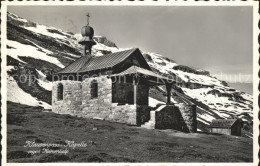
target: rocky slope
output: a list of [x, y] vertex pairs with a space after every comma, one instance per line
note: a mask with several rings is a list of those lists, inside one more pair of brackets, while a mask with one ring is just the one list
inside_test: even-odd
[[[80, 36], [79, 34], [75, 34], [51, 27], [35, 23], [12, 14], [8, 12], [7, 27], [7, 62], [8, 100], [14, 102], [34, 106], [41, 106], [47, 109], [51, 109], [51, 82], [46, 80], [46, 75], [57, 71], [69, 64], [81, 56], [81, 47], [76, 43]], [[167, 76], [171, 76], [177, 78], [178, 82], [175, 86], [173, 94], [172, 102], [181, 102], [195, 104], [197, 105], [197, 113], [199, 130], [206, 130], [206, 126], [210, 123], [212, 119], [218, 118], [241, 117], [246, 123], [246, 127], [252, 125], [252, 119], [253, 109], [252, 96], [228, 86], [228, 84], [211, 76], [209, 72], [200, 69], [196, 69], [183, 65], [179, 65], [174, 61], [159, 54], [143, 52], [144, 56], [153, 70], [158, 73]], [[124, 49], [116, 47], [116, 44], [101, 36], [97, 36], [93, 39], [97, 42], [92, 51], [95, 56], [102, 56], [111, 52], [116, 52]], [[150, 90], [150, 106], [156, 106], [156, 104], [165, 102], [165, 86], [159, 86]], [[249, 132], [247, 135], [251, 136]]]

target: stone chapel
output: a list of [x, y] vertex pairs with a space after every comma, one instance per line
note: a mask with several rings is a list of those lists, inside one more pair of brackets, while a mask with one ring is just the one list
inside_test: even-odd
[[[59, 114], [69, 114], [80, 117], [106, 120], [124, 123], [131, 125], [142, 126], [157, 129], [174, 129], [186, 132], [196, 132], [197, 128], [196, 113], [196, 106], [182, 103], [176, 104], [171, 104], [171, 88], [176, 81], [157, 74], [152, 71], [139, 49], [136, 48], [95, 57], [91, 55], [91, 47], [97, 43], [93, 39], [94, 33], [94, 29], [88, 24], [81, 29], [82, 38], [79, 42], [83, 47], [83, 56], [79, 58], [59, 72], [52, 75], [53, 86], [52, 91], [52, 111]], [[167, 103], [156, 108], [149, 107], [149, 88], [153, 86], [158, 86], [161, 85], [166, 86], [167, 94]]]

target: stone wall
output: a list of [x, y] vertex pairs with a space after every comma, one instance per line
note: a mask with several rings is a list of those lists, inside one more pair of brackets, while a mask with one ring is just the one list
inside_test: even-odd
[[188, 132], [187, 126], [185, 124], [179, 109], [178, 107], [171, 105], [167, 105], [159, 111], [156, 111], [155, 114], [155, 128], [158, 129], [172, 129], [181, 131]]
[[[111, 79], [106, 77], [107, 76], [102, 76], [98, 77], [88, 78], [82, 81], [82, 111], [77, 114], [82, 117], [91, 118], [108, 119], [110, 112], [112, 100], [112, 83]], [[91, 82], [95, 80], [97, 82], [98, 86], [98, 95], [96, 98], [92, 98], [91, 95]]]
[[185, 123], [188, 128], [189, 132], [196, 132], [197, 130], [197, 124], [196, 109], [196, 105], [190, 105], [182, 103], [176, 105], [178, 106], [178, 107]]
[[[53, 82], [52, 97], [52, 111], [56, 113], [63, 114], [70, 114], [72, 115], [77, 114], [77, 111], [81, 111], [82, 97], [82, 92], [81, 83], [80, 81], [62, 80], [63, 81], [59, 81]], [[58, 100], [57, 91], [58, 85], [60, 82], [63, 86], [63, 100]]]
[[[107, 120], [124, 123], [135, 125], [136, 125], [136, 105], [127, 105], [129, 104], [122, 105], [118, 105], [118, 103], [113, 103], [112, 105], [112, 81], [111, 79], [106, 77], [107, 76], [100, 76], [102, 77], [94, 78], [89, 78], [85, 80], [83, 80], [82, 85], [82, 111], [80, 115], [87, 118], [102, 119]], [[96, 80], [98, 84], [98, 97], [96, 98], [91, 98], [90, 89], [90, 85], [93, 80]], [[129, 88], [123, 87], [120, 89], [124, 89], [129, 90]], [[118, 92], [117, 94], [119, 95], [122, 93]], [[125, 93], [122, 95], [124, 96], [127, 94]]]
[[[100, 77], [92, 78], [88, 78], [80, 82], [68, 80], [59, 81], [53, 82], [53, 89], [52, 98], [53, 112], [61, 114], [69, 114], [81, 117], [97, 119], [101, 119], [130, 124], [135, 125], [149, 120], [149, 114], [150, 106], [127, 105], [129, 104], [119, 105], [116, 103], [112, 103], [112, 80], [104, 75]], [[95, 80], [98, 85], [98, 97], [94, 98], [91, 97], [91, 83]], [[59, 83], [62, 83], [64, 88], [63, 95], [63, 100], [58, 101], [57, 96], [57, 88]], [[130, 89], [125, 87], [124, 87], [124, 89]]]
[[153, 108], [145, 105], [137, 105], [136, 108], [137, 106], [136, 113], [137, 113], [136, 116], [136, 125], [140, 126], [146, 122], [148, 122], [150, 119], [150, 112], [152, 109]]
[[137, 111], [137, 106], [135, 105], [122, 105], [112, 104], [111, 111], [111, 112], [107, 120], [116, 121], [116, 122], [125, 123], [133, 125], [136, 125], [137, 123], [137, 118], [136, 120], [137, 114], [136, 109]]
[[197, 131], [196, 114], [196, 107], [195, 105], [191, 105], [179, 104], [177, 105], [167, 105], [159, 111], [156, 111], [155, 114], [155, 128], [158, 129], [173, 129], [185, 132], [195, 132]]
[[143, 84], [138, 84], [137, 87], [137, 105], [148, 105], [149, 91], [149, 85]]
[[[97, 119], [101, 119], [124, 123], [135, 125], [139, 126], [150, 120], [150, 112], [151, 108], [147, 106], [146, 97], [148, 101], [148, 94], [149, 88], [143, 84], [138, 85], [137, 95], [137, 99], [138, 103], [135, 105], [112, 103], [112, 79], [105, 76], [99, 76], [101, 77], [89, 78], [82, 81], [83, 82], [77, 81], [67, 80], [57, 81], [53, 82], [52, 101], [52, 107], [53, 112], [61, 114], [69, 114], [81, 117]], [[169, 127], [174, 129], [178, 129], [184, 131], [193, 132], [197, 132], [196, 111], [196, 105], [177, 104], [174, 106], [167, 106], [162, 110], [156, 113], [156, 128], [164, 129]], [[91, 97], [91, 83], [94, 79], [98, 85], [98, 97], [94, 98]], [[57, 100], [57, 87], [60, 82], [63, 86], [63, 100]], [[126, 89], [127, 92], [129, 89], [125, 87], [121, 90]]]

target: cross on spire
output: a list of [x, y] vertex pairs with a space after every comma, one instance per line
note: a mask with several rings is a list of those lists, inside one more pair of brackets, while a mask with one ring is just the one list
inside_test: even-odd
[[87, 16], [87, 25], [89, 25], [89, 17], [90, 17], [89, 13], [85, 16]]

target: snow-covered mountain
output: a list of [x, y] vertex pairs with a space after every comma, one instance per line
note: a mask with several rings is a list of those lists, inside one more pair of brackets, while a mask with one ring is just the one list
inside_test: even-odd
[[[12, 14], [8, 12], [7, 19], [7, 35], [8, 39], [7, 46], [7, 65], [8, 96], [8, 100], [18, 103], [35, 106], [41, 106], [47, 109], [51, 109], [51, 91], [52, 87], [50, 82], [46, 80], [46, 76], [59, 70], [72, 62], [81, 56], [81, 47], [77, 42], [80, 36], [79, 34], [75, 34], [51, 27], [35, 23]], [[248, 126], [252, 125], [253, 104], [251, 95], [245, 93], [228, 86], [228, 84], [211, 76], [209, 72], [200, 69], [196, 69], [183, 65], [179, 65], [174, 61], [159, 54], [147, 52], [143, 52], [144, 56], [153, 70], [158, 73], [164, 75], [169, 75], [177, 78], [178, 82], [174, 89], [172, 102], [181, 102], [195, 104], [197, 105], [197, 112], [198, 126], [200, 130], [206, 130], [205, 126], [209, 124], [212, 119], [220, 118], [239, 117], [246, 121]], [[93, 48], [92, 53], [96, 56], [105, 56], [107, 53], [120, 51], [125, 49], [117, 48], [116, 44], [101, 36], [95, 36], [94, 39], [97, 43]], [[163, 103], [166, 99], [165, 86], [151, 88], [150, 93], [150, 105], [154, 106], [158, 103]], [[29, 76], [23, 78], [24, 74]]]

